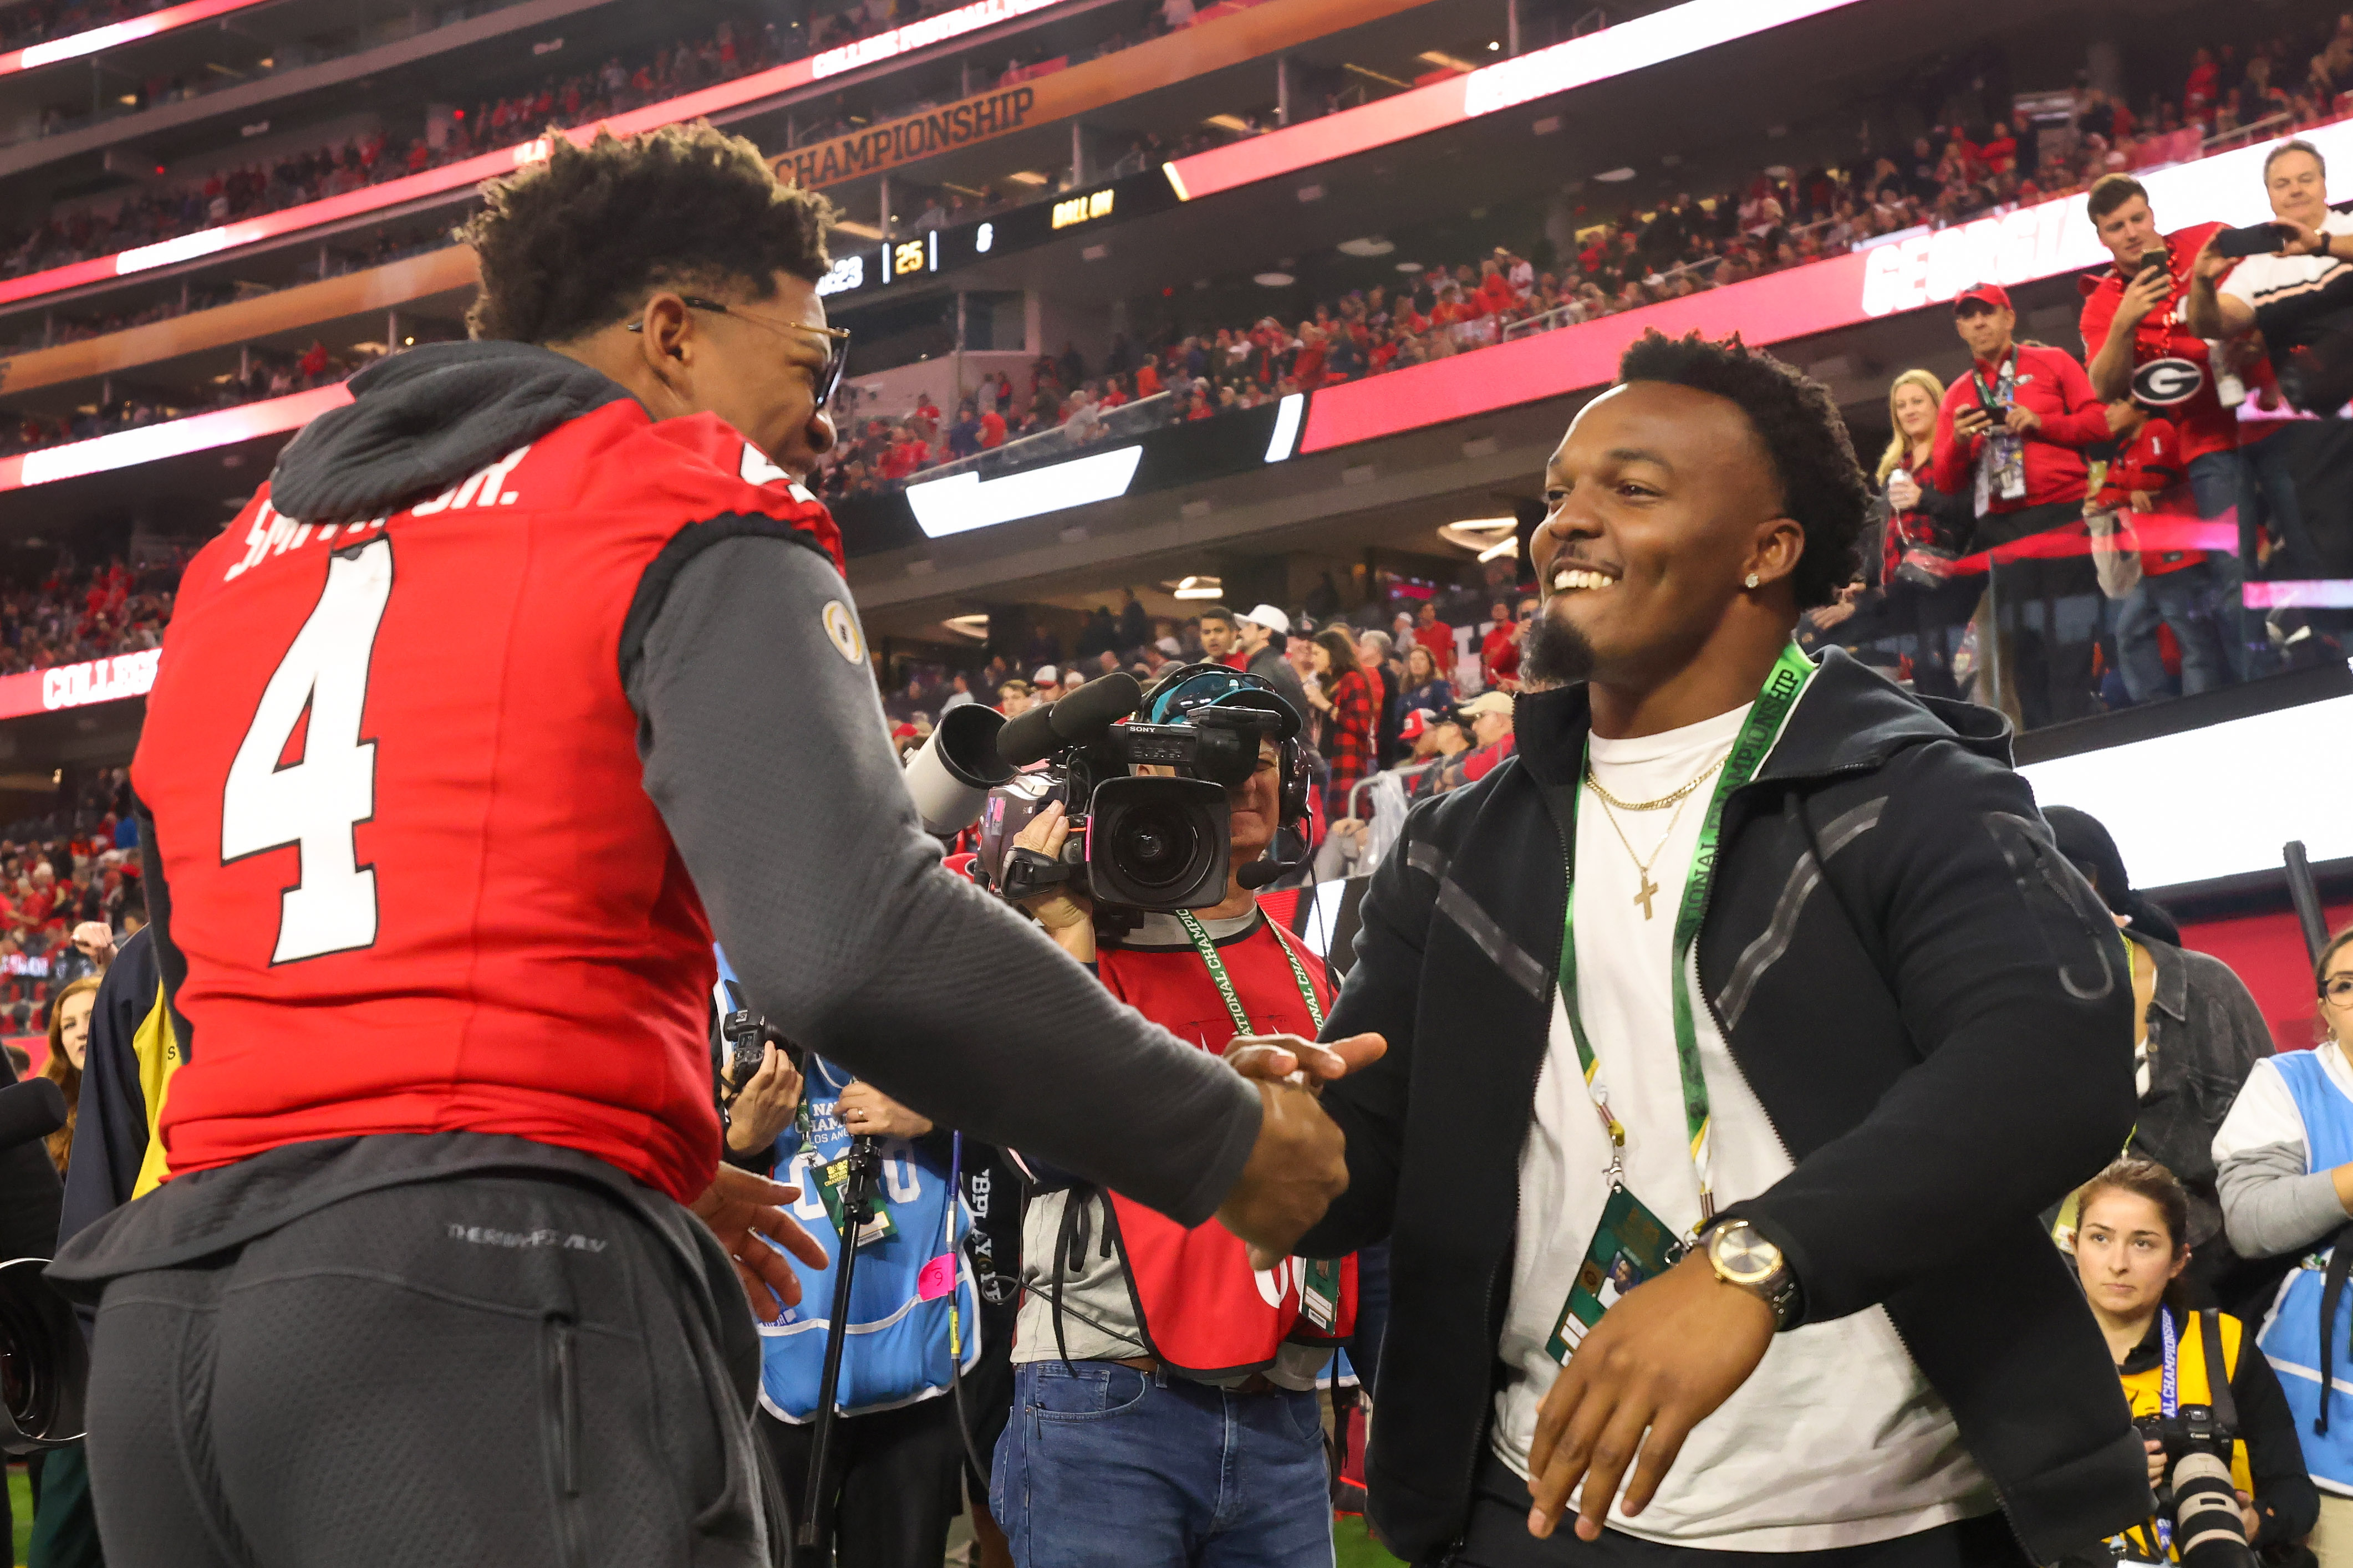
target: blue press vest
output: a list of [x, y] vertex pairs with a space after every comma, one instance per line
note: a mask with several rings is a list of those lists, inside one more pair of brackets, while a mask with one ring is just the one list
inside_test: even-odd
[[[979, 1355], [977, 1290], [962, 1244], [973, 1223], [955, 1194], [955, 1172], [904, 1139], [880, 1140], [883, 1165], [877, 1194], [894, 1223], [892, 1235], [861, 1247], [851, 1289], [852, 1304], [836, 1399], [837, 1411], [851, 1416], [906, 1405], [950, 1390], [952, 1342], [968, 1372]], [[824, 1204], [813, 1162], [819, 1166], [848, 1152], [850, 1142], [837, 1116], [838, 1100], [854, 1076], [811, 1053], [806, 1058], [805, 1115], [787, 1127], [776, 1142], [775, 1178], [802, 1189], [790, 1213], [826, 1249], [828, 1264], [819, 1271], [787, 1255], [803, 1297], [777, 1323], [759, 1323], [763, 1349], [762, 1405], [788, 1422], [806, 1422], [817, 1406], [840, 1237]], [[723, 1016], [733, 1005], [724, 987], [735, 977], [721, 952], [718, 1004]], [[953, 1287], [923, 1298], [927, 1267], [934, 1279], [952, 1269]], [[813, 1134], [814, 1152], [802, 1148], [801, 1126]]]
[[[2353, 1287], [2342, 1293], [2331, 1331], [2336, 1347], [2329, 1431], [2316, 1434], [2314, 1426], [2320, 1413], [2320, 1323], [2327, 1251], [2288, 1274], [2256, 1341], [2275, 1371], [2295, 1417], [2308, 1472], [2324, 1490], [2353, 1495]], [[2305, 1125], [2308, 1171], [2322, 1171], [2353, 1161], [2353, 1102], [2328, 1076], [2319, 1050], [2282, 1052], [2267, 1059], [2287, 1086]]]

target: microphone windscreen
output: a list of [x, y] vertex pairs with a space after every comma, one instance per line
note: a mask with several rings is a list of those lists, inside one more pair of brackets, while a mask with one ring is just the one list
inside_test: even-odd
[[1135, 711], [1142, 700], [1142, 689], [1132, 675], [1117, 670], [1086, 685], [1052, 705], [1049, 710], [1052, 728], [1065, 743], [1084, 744], [1100, 739], [1112, 724]]
[[1051, 721], [1052, 705], [1029, 710], [1005, 722], [995, 736], [998, 756], [1008, 766], [1018, 769], [1045, 759], [1062, 748], [1064, 742], [1057, 735]]
[[36, 1078], [0, 1089], [0, 1152], [45, 1137], [66, 1124], [67, 1108], [59, 1085], [46, 1078]]

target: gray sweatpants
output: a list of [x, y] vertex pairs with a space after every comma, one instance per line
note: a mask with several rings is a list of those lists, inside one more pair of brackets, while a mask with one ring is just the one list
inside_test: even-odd
[[457, 1177], [363, 1193], [193, 1266], [144, 1270], [109, 1282], [98, 1314], [90, 1397], [90, 1464], [103, 1545], [112, 1568], [602, 1567], [766, 1568], [772, 1553], [749, 1413], [723, 1353], [713, 1310], [744, 1310], [740, 1291], [717, 1258], [731, 1300], [688, 1269], [678, 1247], [608, 1194], [565, 1181], [501, 1174]]

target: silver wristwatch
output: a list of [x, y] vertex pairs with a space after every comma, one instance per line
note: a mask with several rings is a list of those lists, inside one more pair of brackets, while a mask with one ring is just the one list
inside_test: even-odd
[[1777, 1331], [1788, 1329], [1796, 1316], [1799, 1300], [1799, 1286], [1780, 1248], [1743, 1219], [1717, 1221], [1700, 1239], [1708, 1261], [1719, 1279], [1759, 1298], [1773, 1310]]

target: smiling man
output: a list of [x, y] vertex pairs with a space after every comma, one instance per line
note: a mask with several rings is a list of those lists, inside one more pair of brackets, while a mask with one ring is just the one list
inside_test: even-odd
[[1527, 640], [1514, 754], [1481, 781], [1416, 811], [1365, 896], [1356, 959], [1326, 1033], [1383, 1032], [1388, 1055], [1324, 1095], [1345, 1136], [1352, 1184], [1302, 1249], [1331, 1257], [1388, 1237], [1396, 1259], [1390, 1342], [1367, 1475], [1376, 1522], [1402, 1556], [1488, 1568], [1825, 1553], [1874, 1568], [2052, 1562], [2147, 1510], [2145, 1464], [2097, 1331], [2035, 1216], [2105, 1162], [2133, 1121], [2129, 973], [2111, 920], [2051, 842], [1990, 710], [1915, 699], [1836, 651], [1814, 668], [1789, 643], [1797, 616], [1847, 581], [1867, 491], [1829, 393], [1760, 353], [1652, 333], [1625, 354], [1619, 384], [1583, 409], [1551, 460], [1532, 557], [1546, 600]]

